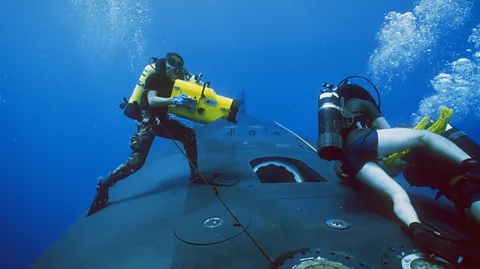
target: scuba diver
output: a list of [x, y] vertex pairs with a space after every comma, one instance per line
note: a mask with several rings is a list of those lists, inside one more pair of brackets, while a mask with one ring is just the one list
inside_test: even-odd
[[[401, 173], [409, 184], [416, 187], [430, 187], [431, 189], [438, 190], [435, 201], [443, 195], [448, 199], [453, 202], [460, 216], [464, 217], [480, 226], [480, 174], [476, 173], [471, 173], [467, 175], [459, 175], [456, 171], [455, 166], [441, 158], [438, 157], [432, 152], [427, 149], [413, 149], [405, 155], [391, 162], [378, 161], [378, 163], [391, 177], [395, 177]], [[441, 135], [454, 143], [471, 156], [477, 160], [480, 156], [480, 146], [471, 139], [464, 133], [452, 125], [447, 124], [447, 128]]]
[[[349, 77], [342, 80], [335, 89], [333, 85], [323, 84], [325, 90], [320, 93], [318, 107], [318, 129], [317, 152], [322, 159], [340, 162], [345, 173], [358, 180], [390, 199], [393, 203], [393, 211], [400, 221], [408, 227], [409, 235], [420, 248], [433, 253], [453, 264], [458, 264], [461, 260], [464, 264], [473, 262], [478, 265], [480, 261], [478, 255], [480, 248], [471, 246], [467, 247], [459, 243], [449, 240], [421, 222], [405, 190], [376, 163], [378, 156], [387, 155], [411, 149], [426, 148], [439, 157], [449, 161], [455, 168], [457, 174], [467, 176], [480, 173], [480, 163], [474, 159], [451, 141], [444, 137], [426, 130], [418, 130], [406, 128], [391, 128], [381, 112], [380, 108], [368, 91], [356, 84], [348, 84]], [[368, 79], [364, 78], [366, 80], [376, 88]]]
[[136, 120], [137, 129], [130, 140], [131, 153], [126, 163], [120, 165], [105, 178], [99, 177], [97, 185], [97, 192], [88, 214], [92, 214], [106, 206], [109, 198], [109, 188], [121, 180], [137, 172], [144, 164], [156, 136], [180, 141], [183, 145], [189, 162], [191, 174], [190, 180], [197, 183], [200, 178], [197, 168], [197, 152], [196, 135], [194, 130], [171, 118], [168, 112], [168, 106], [172, 104], [179, 106], [185, 105], [190, 98], [183, 94], [171, 98], [174, 83], [176, 79], [189, 79], [193, 76], [184, 67], [184, 60], [179, 54], [171, 52], [161, 59], [152, 58], [154, 62], [145, 68], [131, 98], [136, 100], [132, 102], [127, 102], [126, 98], [119, 108], [125, 108], [124, 115]]
[[[386, 158], [377, 160], [377, 163], [390, 177], [395, 178], [401, 173], [407, 182], [413, 187], [427, 187], [438, 191], [435, 200], [438, 200], [443, 194], [448, 199], [453, 202], [460, 216], [480, 226], [480, 174], [473, 173], [466, 175], [459, 175], [456, 166], [450, 162], [438, 157], [426, 148], [415, 148], [396, 156], [392, 155]], [[437, 133], [453, 142], [465, 152], [478, 161], [480, 154], [480, 146], [466, 134], [452, 125], [441, 115], [437, 122], [444, 121], [444, 128], [440, 129]], [[340, 162], [336, 162], [334, 169], [337, 174], [340, 178], [346, 178], [350, 177], [342, 168]], [[430, 129], [435, 123], [428, 118], [424, 118], [425, 123], [419, 123], [417, 126]], [[443, 107], [440, 113], [447, 109]]]

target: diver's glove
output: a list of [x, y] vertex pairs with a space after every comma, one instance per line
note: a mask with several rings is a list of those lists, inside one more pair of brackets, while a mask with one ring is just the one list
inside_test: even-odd
[[180, 106], [185, 105], [186, 101], [187, 102], [189, 98], [186, 94], [180, 94], [180, 95], [173, 97], [173, 102], [175, 105], [179, 105]]

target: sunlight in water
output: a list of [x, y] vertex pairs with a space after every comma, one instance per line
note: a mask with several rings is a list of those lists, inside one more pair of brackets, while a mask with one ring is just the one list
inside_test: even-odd
[[439, 38], [448, 33], [459, 28], [466, 20], [470, 12], [472, 4], [470, 0], [423, 0], [418, 2], [413, 11], [404, 13], [390, 12], [385, 18], [385, 23], [376, 35], [379, 42], [379, 46], [370, 57], [368, 65], [369, 74], [378, 84], [383, 91], [389, 91], [392, 82], [404, 79], [406, 75], [414, 69], [421, 58], [435, 46]]
[[106, 60], [111, 59], [116, 51], [128, 55], [132, 70], [136, 67], [138, 60], [144, 61], [144, 55], [145, 43], [144, 34], [146, 26], [152, 21], [148, 14], [149, 8], [148, 1], [122, 0], [71, 0], [74, 6], [76, 12], [80, 20], [78, 25], [81, 29], [82, 36], [78, 37], [82, 46], [87, 53], [91, 53], [93, 57], [100, 57]]

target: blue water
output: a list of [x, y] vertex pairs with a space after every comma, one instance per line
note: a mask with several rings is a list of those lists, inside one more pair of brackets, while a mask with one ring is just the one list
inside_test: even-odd
[[[0, 1], [0, 111], [1, 193], [2, 214], [0, 268], [24, 268], [68, 228], [88, 207], [94, 194], [96, 179], [107, 174], [126, 159], [130, 152], [128, 141], [134, 130], [134, 123], [123, 115], [118, 105], [124, 96], [128, 98], [150, 56], [162, 57], [168, 51], [179, 52], [184, 58], [188, 69], [196, 73], [201, 72], [219, 95], [238, 97], [240, 88], [245, 88], [249, 114], [269, 122], [276, 120], [305, 137], [316, 138], [316, 98], [322, 82], [336, 83], [348, 75], [365, 75], [374, 81], [382, 92], [382, 110], [392, 124], [406, 123], [413, 124], [419, 116], [437, 117], [439, 105], [454, 107], [453, 123], [479, 142], [480, 64], [480, 41], [474, 34], [480, 23], [480, 4], [472, 0], [370, 1], [341, 0], [329, 1], [245, 1], [197, 0], [140, 2], [135, 0], [31, 1]], [[434, 85], [430, 82], [441, 73], [451, 75]], [[397, 12], [397, 20], [392, 24], [386, 17], [389, 12]], [[154, 148], [169, 142], [157, 139]], [[461, 58], [468, 59], [457, 62], [453, 71], [452, 64]], [[411, 12], [415, 20], [410, 20], [407, 12]]]

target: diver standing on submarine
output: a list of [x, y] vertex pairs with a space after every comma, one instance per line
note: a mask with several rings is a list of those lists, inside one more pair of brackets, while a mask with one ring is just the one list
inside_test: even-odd
[[419, 247], [435, 254], [457, 265], [461, 261], [468, 263], [480, 263], [478, 255], [480, 248], [471, 246], [467, 247], [457, 242], [450, 241], [437, 234], [428, 226], [423, 224], [418, 217], [405, 190], [376, 163], [378, 156], [391, 154], [415, 148], [426, 147], [437, 155], [448, 160], [457, 167], [460, 174], [480, 173], [480, 163], [472, 158], [452, 142], [444, 137], [425, 130], [417, 130], [405, 128], [391, 128], [370, 93], [359, 85], [347, 83], [349, 77], [339, 82], [337, 87], [324, 83], [324, 89], [319, 96], [318, 113], [318, 131], [317, 152], [322, 159], [340, 161], [345, 172], [380, 193], [388, 197], [393, 203], [393, 210], [395, 214], [408, 228], [409, 234]]
[[179, 106], [185, 105], [190, 98], [183, 94], [171, 98], [174, 83], [176, 79], [188, 79], [193, 76], [184, 67], [184, 60], [179, 54], [171, 52], [161, 59], [151, 58], [155, 61], [145, 68], [137, 84], [130, 100], [135, 102], [126, 102], [120, 106], [125, 109], [123, 114], [137, 121], [137, 129], [130, 140], [131, 153], [126, 163], [120, 165], [105, 178], [99, 177], [97, 185], [97, 192], [88, 214], [92, 214], [106, 206], [109, 198], [109, 188], [119, 181], [133, 174], [143, 166], [156, 136], [180, 141], [184, 146], [191, 170], [190, 181], [195, 182], [199, 180], [197, 164], [197, 150], [196, 135], [193, 129], [171, 118], [168, 113], [168, 106], [172, 104]]

